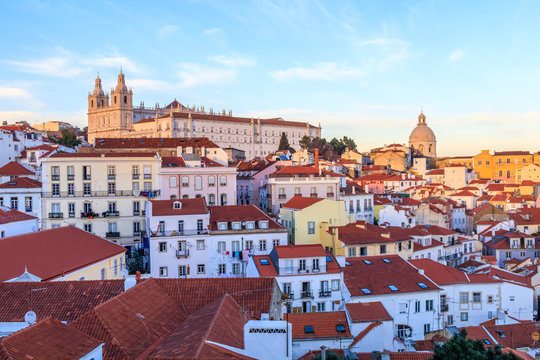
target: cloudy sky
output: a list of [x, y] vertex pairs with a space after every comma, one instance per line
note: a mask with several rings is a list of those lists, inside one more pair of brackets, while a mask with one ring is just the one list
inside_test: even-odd
[[176, 99], [186, 104], [232, 110], [233, 114], [266, 117], [275, 116], [322, 125], [324, 138], [352, 136], [362, 150], [394, 142], [405, 143], [422, 107], [429, 125], [437, 135], [439, 155], [474, 155], [482, 149], [539, 151], [540, 117], [540, 2], [512, 1], [259, 1], [87, 1], [21, 1], [3, 2], [0, 26], [0, 120], [26, 120], [31, 123], [53, 120], [69, 121], [79, 126], [86, 126], [87, 93], [92, 90], [96, 73], [100, 74], [106, 90], [115, 85], [120, 66], [134, 92], [134, 103], [144, 101], [146, 105], [165, 104]]

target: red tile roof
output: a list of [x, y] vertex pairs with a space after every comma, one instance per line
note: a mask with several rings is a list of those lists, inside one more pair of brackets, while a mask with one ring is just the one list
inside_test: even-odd
[[272, 176], [284, 176], [301, 175], [299, 176], [306, 175], [317, 175], [319, 174], [319, 170], [313, 166], [311, 165], [307, 165], [309, 166], [285, 166], [279, 169], [272, 174]]
[[451, 230], [435, 225], [417, 225], [412, 229], [418, 230], [421, 234], [426, 235], [428, 234], [433, 235], [445, 236], [448, 235], [455, 235], [459, 234], [455, 231]]
[[466, 190], [465, 190], [452, 194], [451, 194], [447, 196], [456, 197], [478, 197], [478, 196], [470, 191]]
[[385, 229], [372, 225], [371, 226], [363, 225], [367, 228], [359, 227], [362, 226], [355, 223], [352, 223], [344, 226], [333, 227], [327, 232], [332, 233], [333, 228], [338, 230], [338, 240], [342, 242], [346, 245], [362, 244], [385, 243], [395, 242], [395, 240], [381, 235], [390, 233]]
[[485, 327], [492, 337], [496, 339], [499, 344], [503, 347], [520, 348], [524, 348], [528, 347], [533, 348], [538, 348], [537, 342], [532, 339], [531, 334], [534, 332], [538, 332], [540, 326], [540, 322], [523, 322], [525, 323], [488, 326]]
[[532, 154], [528, 151], [503, 151], [499, 152], [495, 151], [494, 154], [494, 156], [501, 156], [524, 155], [530, 155]]
[[[252, 204], [248, 205], [240, 205], [218, 206], [210, 207], [210, 230], [214, 231], [218, 230], [217, 222], [225, 222], [230, 223], [230, 222], [259, 221], [268, 221], [268, 228], [272, 230], [281, 230], [286, 231], [282, 226], [278, 224], [258, 208]], [[255, 230], [259, 228], [257, 222], [255, 225]], [[228, 230], [232, 229], [229, 225]], [[265, 229], [261, 229], [259, 230], [267, 230]]]
[[98, 280], [96, 281], [63, 281], [41, 282], [0, 282], [0, 322], [24, 322], [24, 316], [26, 312], [31, 310], [36, 312], [38, 322], [50, 316], [61, 321], [72, 322], [89, 310], [113, 297], [118, 295], [124, 291], [124, 280]]
[[27, 214], [4, 206], [0, 206], [0, 224], [4, 224], [22, 221], [31, 220], [36, 220], [37, 218], [33, 216]]
[[0, 184], [0, 189], [21, 188], [41, 188], [43, 184], [39, 181], [25, 177], [18, 177], [16, 178], [8, 181], [2, 184]]
[[384, 307], [381, 302], [368, 302], [364, 303], [350, 303], [346, 304], [347, 310], [351, 318], [352, 322], [361, 322], [384, 321], [391, 321], [392, 318]]
[[[372, 256], [357, 258], [347, 258], [348, 265], [344, 268], [344, 281], [352, 296], [364, 297], [375, 295], [386, 295], [398, 293], [439, 290], [439, 287], [423, 275], [419, 274], [418, 270], [409, 263], [397, 255], [389, 255], [387, 256]], [[393, 285], [397, 287], [399, 291], [392, 291], [388, 285]], [[365, 276], [366, 273], [378, 274], [375, 276]], [[424, 288], [420, 287], [419, 283], [423, 283], [427, 286]], [[367, 289], [371, 292], [366, 294], [362, 289]], [[383, 259], [387, 259], [391, 263], [386, 263]], [[370, 264], [366, 263], [368, 260]]]
[[285, 245], [275, 246], [274, 248], [279, 258], [286, 258], [309, 257], [319, 257], [326, 256], [326, 252], [321, 244], [306, 244], [304, 245]]
[[[200, 198], [186, 199], [162, 200], [151, 200], [152, 210], [152, 216], [176, 216], [183, 215], [204, 214], [208, 214], [208, 209], [205, 202], [204, 198]], [[180, 208], [175, 208], [174, 204], [179, 202], [181, 204]]]
[[417, 259], [409, 261], [412, 265], [420, 269], [424, 270], [425, 275], [435, 283], [440, 286], [442, 285], [466, 283], [494, 283], [501, 282], [487, 275], [475, 274], [468, 274], [455, 268], [447, 266], [429, 259]]
[[0, 268], [0, 281], [5, 281], [20, 276], [28, 267], [28, 272], [44, 280], [48, 280], [61, 277], [63, 273], [69, 273], [125, 252], [125, 248], [77, 228], [70, 226], [3, 238], [0, 241], [0, 252], [4, 259]]
[[[255, 265], [256, 266], [260, 276], [263, 277], [274, 277], [279, 276], [271, 258], [267, 255], [254, 255], [252, 258]], [[261, 260], [266, 260], [266, 262], [262, 263]]]
[[77, 153], [56, 153], [50, 156], [50, 158], [101, 158], [99, 157], [113, 158], [120, 157], [118, 158], [131, 157], [145, 157], [149, 158], [156, 157], [156, 154], [152, 152], [119, 152], [97, 153], [98, 152], [90, 153], [84, 153], [81, 152]]
[[[307, 339], [322, 338], [326, 339], [331, 338], [351, 338], [352, 336], [348, 325], [346, 313], [343, 311], [331, 311], [327, 312], [294, 313], [284, 315], [285, 319], [292, 324], [292, 339]], [[345, 329], [344, 332], [338, 332], [336, 326], [337, 325], [343, 325]], [[313, 333], [306, 332], [305, 326], [312, 326], [313, 330]]]
[[207, 138], [205, 137], [199, 137], [197, 138], [95, 138], [94, 148], [98, 149], [131, 149], [135, 148], [142, 149], [158, 149], [184, 147], [182, 148], [192, 147], [219, 148], [219, 146]]
[[67, 325], [50, 317], [31, 326], [5, 337], [0, 339], [0, 358], [8, 360], [51, 359], [78, 359], [83, 357], [102, 344], [102, 342]]
[[301, 210], [321, 201], [324, 200], [323, 198], [309, 197], [294, 196], [288, 201], [283, 205], [283, 208], [293, 209], [297, 210]]
[[31, 176], [36, 174], [22, 165], [14, 161], [10, 161], [12, 162], [8, 162], [5, 166], [0, 167], [0, 176]]

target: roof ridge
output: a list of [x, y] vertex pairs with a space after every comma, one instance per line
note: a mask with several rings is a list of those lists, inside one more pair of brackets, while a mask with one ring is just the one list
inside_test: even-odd
[[[195, 355], [198, 359], [199, 354], [211, 333], [215, 322], [218, 317], [220, 311], [223, 306], [225, 301], [228, 296], [231, 296], [227, 293], [224, 293], [219, 299], [219, 303], [217, 308], [212, 317], [212, 319], [208, 325], [207, 331], [205, 333], [201, 340], [202, 340], [199, 345], [195, 353]], [[212, 302], [203, 307], [202, 309], [209, 306]]]

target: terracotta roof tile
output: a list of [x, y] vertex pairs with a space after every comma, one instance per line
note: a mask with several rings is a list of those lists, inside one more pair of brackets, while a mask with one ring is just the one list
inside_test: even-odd
[[152, 149], [173, 148], [175, 149], [180, 146], [184, 148], [189, 147], [219, 148], [220, 147], [206, 137], [200, 137], [198, 138], [96, 138], [94, 146], [97, 149]]
[[5, 166], [0, 167], [0, 176], [31, 176], [36, 174], [22, 165], [14, 161], [10, 161], [12, 162], [8, 162]]
[[352, 322], [361, 322], [384, 321], [391, 321], [392, 318], [384, 307], [381, 302], [367, 302], [363, 303], [349, 303], [345, 305], [351, 318]]
[[[194, 198], [192, 199], [185, 199], [163, 200], [151, 200], [152, 210], [152, 216], [174, 216], [183, 215], [204, 214], [208, 214], [208, 209], [205, 202], [204, 198]], [[181, 203], [180, 208], [175, 208], [175, 203]]]
[[125, 248], [77, 228], [69, 226], [9, 237], [0, 239], [0, 252], [4, 259], [0, 268], [0, 281], [5, 281], [20, 276], [28, 267], [28, 272], [44, 280], [53, 279], [62, 276], [62, 273], [68, 273], [125, 252]]
[[[298, 339], [329, 338], [351, 338], [352, 336], [348, 325], [346, 313], [343, 311], [330, 311], [326, 312], [296, 313], [290, 313], [285, 316], [286, 320], [292, 324], [292, 339]], [[338, 332], [336, 325], [343, 325], [344, 328], [343, 332]], [[313, 331], [308, 327], [311, 326]]]
[[455, 268], [447, 266], [429, 259], [416, 259], [414, 260], [408, 260], [412, 265], [420, 269], [424, 270], [425, 275], [435, 283], [440, 286], [442, 285], [466, 283], [496, 283], [500, 281], [489, 276], [476, 274], [467, 274], [464, 272]]
[[55, 153], [48, 158], [98, 158], [102, 157], [109, 158], [114, 158], [119, 157], [117, 158], [132, 157], [144, 157], [149, 158], [156, 157], [156, 154], [152, 152], [111, 152], [105, 153], [91, 152], [87, 153], [80, 152], [76, 153]]
[[39, 181], [25, 177], [18, 177], [14, 179], [13, 179], [2, 184], [0, 184], [0, 189], [21, 188], [41, 188], [43, 184]]
[[307, 244], [303, 245], [285, 245], [275, 246], [274, 248], [277, 253], [279, 258], [286, 258], [309, 257], [317, 257], [326, 256], [326, 252], [321, 244]]
[[99, 280], [95, 281], [64, 281], [42, 282], [0, 282], [0, 322], [24, 322], [24, 316], [26, 312], [31, 310], [35, 312], [39, 321], [48, 317], [53, 317], [61, 321], [72, 322], [89, 310], [113, 297], [118, 295], [124, 291], [124, 280]]
[[[255, 229], [259, 229], [257, 221], [268, 221], [268, 228], [272, 230], [280, 230], [287, 231], [258, 208], [252, 204], [249, 205], [239, 205], [217, 206], [210, 207], [210, 230], [214, 231], [218, 230], [217, 222], [226, 222], [228, 223], [233, 222], [256, 221]], [[228, 228], [230, 231], [231, 227], [229, 224]], [[266, 230], [265, 228], [260, 230]]]
[[[344, 268], [344, 281], [352, 296], [357, 296], [362, 297], [376, 295], [386, 295], [398, 293], [439, 290], [439, 287], [423, 275], [419, 274], [418, 270], [409, 263], [397, 255], [390, 255], [386, 256], [371, 256], [359, 258], [347, 258], [348, 265]], [[388, 285], [393, 285], [397, 287], [398, 291], [392, 291]], [[366, 273], [378, 274], [376, 277], [366, 277]], [[369, 293], [364, 292], [362, 289], [368, 289]], [[425, 287], [421, 287], [419, 283], [425, 284]], [[386, 258], [388, 262], [382, 260]], [[396, 274], [401, 274], [397, 278]]]
[[309, 197], [294, 196], [288, 201], [283, 205], [283, 208], [293, 209], [297, 210], [301, 210], [321, 201], [324, 200], [323, 198]]
[[5, 337], [0, 340], [0, 358], [15, 360], [44, 359], [78, 359], [83, 357], [102, 344], [102, 342], [67, 325], [50, 317], [31, 326]]
[[35, 217], [30, 215], [4, 206], [0, 206], [0, 224], [4, 224], [16, 222], [29, 220], [33, 220], [38, 219]]

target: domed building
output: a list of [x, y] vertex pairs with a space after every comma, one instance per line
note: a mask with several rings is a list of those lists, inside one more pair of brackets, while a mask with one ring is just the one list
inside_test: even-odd
[[418, 123], [411, 133], [409, 137], [409, 146], [415, 155], [421, 155], [432, 158], [436, 158], [436, 138], [434, 133], [431, 128], [427, 126], [426, 121], [426, 117], [422, 111], [418, 118]]

